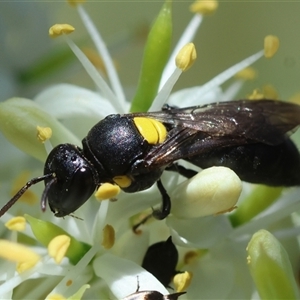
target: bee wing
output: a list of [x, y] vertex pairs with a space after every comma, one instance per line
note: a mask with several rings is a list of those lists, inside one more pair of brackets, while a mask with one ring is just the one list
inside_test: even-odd
[[296, 128], [300, 123], [300, 106], [290, 103], [272, 100], [239, 100], [234, 101], [211, 104], [202, 107], [198, 106], [180, 109], [174, 108], [167, 109], [160, 112], [131, 114], [137, 116], [151, 117], [162, 122], [168, 129], [168, 137], [163, 143], [156, 146], [150, 151], [144, 159], [147, 168], [156, 168], [165, 166], [177, 160], [203, 154], [217, 147], [226, 147], [242, 145], [253, 143], [262, 143], [270, 145], [278, 145], [286, 139], [286, 133]]
[[169, 132], [169, 137], [164, 142], [153, 147], [144, 158], [144, 168], [148, 169], [155, 169], [167, 166], [176, 160], [188, 158], [192, 156], [203, 154], [217, 147], [226, 147], [244, 144], [248, 142], [242, 137], [231, 137], [217, 136], [213, 137], [191, 128], [178, 126]]
[[146, 117], [153, 117], [168, 126], [175, 127], [181, 126], [200, 131], [214, 137], [219, 137], [224, 136], [239, 138], [248, 140], [248, 143], [253, 142], [259, 142], [271, 145], [275, 145], [280, 143], [285, 139], [285, 134], [294, 129], [300, 124], [300, 106], [295, 104], [281, 101], [271, 100], [242, 100], [216, 103], [204, 106], [198, 106], [180, 109], [176, 108], [167, 109], [160, 112], [147, 113], [141, 114]]

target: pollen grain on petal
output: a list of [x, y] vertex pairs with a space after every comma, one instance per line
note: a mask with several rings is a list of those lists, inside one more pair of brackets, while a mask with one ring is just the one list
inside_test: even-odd
[[37, 126], [37, 139], [42, 143], [43, 143], [47, 140], [51, 138], [52, 134], [52, 129], [49, 127], [45, 127]]
[[277, 36], [271, 35], [269, 35], [265, 37], [264, 42], [264, 55], [266, 58], [270, 58], [274, 56], [277, 51], [279, 47], [279, 39]]
[[70, 245], [71, 240], [69, 236], [65, 235], [59, 235], [52, 239], [48, 245], [48, 252], [50, 257], [54, 258], [54, 259], [57, 264], [60, 264], [62, 260], [65, 256], [68, 249]]
[[178, 53], [175, 60], [176, 62], [176, 66], [183, 71], [185, 71], [189, 69], [193, 64], [197, 57], [195, 46], [193, 43], [189, 43], [182, 47], [181, 49]]
[[109, 249], [113, 247], [115, 240], [115, 231], [113, 227], [111, 225], [107, 224], [103, 229], [103, 236], [102, 245], [105, 249]]
[[56, 24], [52, 26], [51, 26], [49, 30], [49, 35], [54, 38], [59, 36], [63, 34], [68, 34], [72, 33], [75, 29], [72, 25], [66, 24]]
[[26, 219], [23, 217], [19, 216], [11, 218], [9, 221], [8, 220], [5, 224], [5, 225], [9, 230], [16, 231], [24, 231], [26, 227]]
[[191, 272], [185, 271], [186, 272], [176, 274], [173, 279], [173, 281], [175, 288], [177, 292], [181, 292], [186, 291], [189, 286], [191, 283], [193, 275]]
[[208, 0], [210, 1], [204, 0], [199, 0], [190, 5], [190, 11], [194, 13], [197, 13], [203, 15], [211, 15], [215, 12], [218, 7], [218, 1], [214, 0]]

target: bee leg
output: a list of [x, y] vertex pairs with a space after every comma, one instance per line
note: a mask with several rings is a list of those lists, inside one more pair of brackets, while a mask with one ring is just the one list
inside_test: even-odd
[[198, 172], [191, 169], [188, 169], [176, 163], [172, 164], [165, 169], [168, 171], [173, 171], [178, 173], [183, 176], [187, 178], [190, 178], [196, 175]]
[[162, 198], [162, 205], [160, 209], [154, 210], [153, 211], [152, 215], [155, 219], [159, 220], [163, 220], [164, 219], [170, 214], [171, 206], [171, 202], [170, 198], [162, 184], [161, 180], [159, 179], [157, 182], [157, 186], [161, 194]]
[[161, 194], [162, 198], [162, 205], [160, 209], [157, 209], [153, 210], [152, 214], [147, 215], [147, 216], [140, 221], [140, 222], [133, 226], [133, 228], [132, 228], [135, 233], [139, 233], [138, 232], [137, 230], [139, 226], [144, 224], [152, 217], [153, 217], [158, 220], [162, 220], [166, 218], [170, 213], [171, 206], [171, 202], [170, 198], [162, 184], [160, 178], [157, 182], [157, 186]]

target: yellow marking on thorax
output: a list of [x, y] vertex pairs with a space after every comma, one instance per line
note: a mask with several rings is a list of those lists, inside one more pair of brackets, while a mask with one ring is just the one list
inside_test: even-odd
[[140, 133], [145, 139], [149, 144], [153, 144], [153, 145], [164, 142], [166, 138], [167, 134], [167, 131], [165, 126], [160, 122], [154, 119], [145, 117], [136, 117], [133, 119], [137, 128]]

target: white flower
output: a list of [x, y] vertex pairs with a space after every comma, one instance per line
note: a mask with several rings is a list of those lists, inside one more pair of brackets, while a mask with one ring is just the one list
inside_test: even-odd
[[[283, 193], [278, 201], [256, 216], [253, 220], [234, 224], [233, 218], [226, 215], [211, 216], [224, 210], [229, 210], [236, 204], [233, 202], [221, 208], [209, 199], [220, 201], [220, 194], [214, 198], [210, 196], [205, 204], [198, 202], [190, 209], [183, 211], [181, 203], [174, 205], [174, 215], [169, 216], [166, 221], [153, 222], [142, 227], [142, 235], [132, 233], [130, 219], [134, 215], [161, 203], [161, 197], [155, 185], [148, 190], [132, 194], [120, 193], [116, 202], [103, 201], [99, 207], [99, 203], [92, 198], [74, 213], [82, 219], [68, 217], [61, 219], [55, 218], [49, 210], [42, 216], [37, 207], [32, 210], [22, 204], [22, 211], [38, 216], [42, 221], [26, 216], [31, 227], [24, 230], [24, 235], [37, 240], [44, 246], [35, 246], [32, 250], [40, 255], [40, 260], [20, 275], [15, 272], [15, 266], [11, 264], [6, 268], [6, 261], [1, 264], [2, 274], [1, 280], [7, 281], [0, 286], [0, 294], [2, 298], [12, 298], [12, 290], [22, 283], [28, 287], [22, 298], [45, 298], [50, 290], [48, 299], [54, 299], [55, 294], [62, 295], [67, 298], [75, 294], [88, 298], [112, 298], [111, 291], [118, 299], [135, 292], [138, 278], [142, 290], [156, 290], [164, 294], [168, 293], [165, 287], [154, 277], [140, 266], [144, 255], [149, 245], [165, 239], [170, 235], [180, 251], [180, 270], [190, 270], [193, 274], [193, 279], [182, 299], [208, 298], [250, 298], [255, 291], [246, 262], [246, 246], [254, 232], [262, 228], [267, 228], [280, 238], [293, 242], [299, 247], [295, 237], [299, 232], [292, 224], [282, 227], [290, 218], [291, 213], [299, 209], [297, 194], [298, 190], [292, 189]], [[46, 156], [46, 149], [32, 139], [28, 144], [28, 138], [35, 123], [53, 128], [52, 146], [68, 142], [81, 146], [80, 141], [94, 124], [109, 114], [127, 113], [130, 107], [105, 44], [82, 6], [77, 6], [80, 15], [105, 64], [109, 81], [109, 85], [79, 48], [69, 37], [65, 36], [66, 41], [91, 77], [97, 88], [96, 92], [70, 84], [58, 84], [44, 90], [35, 97], [34, 102], [17, 99], [9, 101], [13, 104], [11, 109], [20, 120], [16, 130], [25, 132], [24, 137], [16, 136], [16, 132], [6, 132], [7, 125], [12, 119], [8, 114], [7, 104], [1, 104], [3, 120], [7, 118], [0, 126], [6, 136], [22, 149], [43, 161]], [[263, 56], [262, 50], [223, 72], [204, 85], [187, 88], [171, 94], [172, 89], [185, 67], [175, 66], [174, 59], [181, 48], [192, 40], [202, 20], [202, 14], [196, 14], [184, 32], [169, 61], [157, 65], [161, 70], [153, 79], [157, 81], [159, 91], [151, 100], [156, 99], [146, 109], [159, 110], [165, 102], [181, 107], [198, 105], [231, 99], [238, 93], [243, 84], [244, 80], [237, 80], [224, 91], [221, 86], [225, 81]], [[182, 200], [189, 199], [193, 206], [195, 200], [190, 198], [179, 184], [187, 185], [179, 175], [165, 172], [161, 178], [167, 191], [183, 192]], [[69, 246], [69, 239], [49, 254], [45, 247], [51, 239], [58, 235], [65, 237], [68, 233], [71, 237]], [[152, 81], [139, 85], [140, 90], [134, 100], [139, 105], [143, 105], [140, 95], [146, 95], [145, 88], [151, 88]], [[6, 222], [21, 209], [18, 202], [0, 219]], [[168, 56], [157, 47], [151, 50], [146, 47], [147, 56], [154, 58], [158, 55]], [[156, 45], [159, 34], [166, 34], [166, 39], [170, 38], [169, 34], [154, 31], [154, 40], [149, 39], [150, 46]], [[236, 180], [236, 187], [233, 191], [233, 200], [237, 200], [240, 192], [240, 181]], [[192, 214], [193, 207], [201, 212], [204, 205], [209, 208], [203, 215]], [[116, 240], [112, 249], [106, 250], [110, 242], [102, 241], [103, 237]], [[243, 199], [246, 194], [251, 194], [252, 186], [244, 183]], [[195, 252], [195, 260], [183, 262], [190, 251]], [[165, 21], [169, 13], [166, 3], [160, 22]], [[27, 279], [44, 279], [38, 288]], [[103, 233], [106, 224], [112, 225], [115, 232]], [[61, 248], [66, 255], [59, 266], [54, 261], [61, 259]], [[19, 234], [12, 232], [11, 240], [15, 241]], [[150, 74], [145, 71], [142, 75], [141, 81]], [[175, 209], [188, 218], [180, 219], [183, 215], [176, 214]], [[17, 248], [18, 256], [22, 255], [22, 248]], [[29, 116], [29, 120], [24, 121], [24, 114]], [[59, 259], [54, 257], [56, 253], [60, 253]], [[57, 282], [57, 276], [61, 276], [61, 280]], [[25, 123], [29, 130], [23, 128]]]

